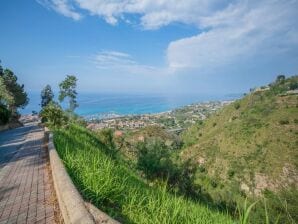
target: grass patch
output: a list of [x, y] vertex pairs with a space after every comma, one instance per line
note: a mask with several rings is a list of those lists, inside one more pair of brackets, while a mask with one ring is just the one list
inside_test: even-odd
[[232, 219], [228, 215], [224, 214], [200, 204], [168, 192], [166, 185], [151, 187], [142, 179], [139, 177], [120, 160], [109, 153], [109, 149], [103, 144], [90, 132], [84, 128], [72, 124], [68, 129], [54, 131], [54, 144], [72, 179], [85, 199], [91, 202], [104, 211], [113, 217], [124, 223], [217, 223], [233, 223]]

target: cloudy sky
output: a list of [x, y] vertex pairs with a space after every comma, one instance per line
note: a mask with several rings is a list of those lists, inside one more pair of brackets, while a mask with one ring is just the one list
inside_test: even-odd
[[0, 57], [3, 67], [8, 67], [15, 71], [28, 90], [37, 91], [49, 82], [53, 87], [68, 74], [75, 74], [79, 80], [79, 90], [91, 92], [167, 92], [171, 93], [184, 92], [207, 93], [234, 93], [245, 92], [251, 87], [266, 84], [272, 80], [279, 74], [293, 75], [298, 73], [298, 0], [176, 0], [30, 0], [26, 1], [12, 0], [1, 0], [0, 25], [1, 29], [0, 42]]

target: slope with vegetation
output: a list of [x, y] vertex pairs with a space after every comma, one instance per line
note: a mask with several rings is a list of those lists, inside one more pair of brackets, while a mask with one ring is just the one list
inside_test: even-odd
[[[272, 219], [279, 217], [280, 223], [291, 223], [298, 220], [297, 212], [298, 208], [298, 135], [298, 75], [286, 79], [284, 76], [278, 76], [277, 80], [268, 86], [253, 90], [243, 98], [224, 108], [205, 121], [196, 124], [183, 133], [183, 138], [185, 146], [181, 154], [182, 159], [190, 159], [202, 170], [196, 174], [196, 183], [200, 185], [203, 191], [208, 193], [211, 201], [218, 204], [223, 204], [231, 207], [246, 197], [255, 199], [266, 196]], [[256, 223], [260, 215], [255, 208]]]
[[233, 223], [231, 219], [226, 215], [172, 193], [168, 192], [166, 185], [161, 184], [153, 187], [149, 186], [142, 178], [138, 176], [129, 168], [105, 145], [100, 142], [95, 134], [82, 127], [76, 125], [72, 125], [66, 129], [57, 129], [54, 133], [54, 142], [58, 152], [65, 164], [70, 175], [84, 197], [109, 214], [124, 223], [209, 223]]
[[254, 90], [243, 98], [227, 106], [204, 121], [200, 121], [178, 136], [160, 127], [152, 126], [124, 133], [110, 129], [92, 132], [85, 128], [86, 124], [75, 115], [73, 111], [76, 106], [76, 79], [68, 76], [60, 86], [60, 93], [69, 99], [69, 109], [64, 111], [58, 103], [53, 102], [53, 95], [47, 86], [41, 95], [46, 104], [41, 111], [42, 120], [54, 130], [54, 141], [58, 152], [66, 166], [70, 175], [83, 196], [108, 214], [125, 223], [249, 223], [294, 223], [297, 219], [297, 144], [298, 98], [297, 94], [298, 82], [297, 76], [286, 79], [282, 76], [269, 86]]

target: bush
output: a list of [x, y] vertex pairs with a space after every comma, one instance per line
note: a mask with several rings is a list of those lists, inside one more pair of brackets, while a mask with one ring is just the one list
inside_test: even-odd
[[11, 112], [3, 105], [0, 104], [0, 124], [4, 124], [8, 123], [11, 116]]
[[170, 159], [170, 155], [166, 145], [159, 139], [155, 138], [151, 138], [153, 139], [147, 140], [144, 142], [140, 142], [137, 144], [138, 156], [138, 160], [137, 165], [139, 169], [143, 171], [147, 178], [152, 180], [158, 178], [163, 179], [165, 180], [170, 174], [172, 166], [172, 162]]
[[40, 114], [42, 122], [42, 123], [46, 123], [49, 127], [55, 128], [59, 128], [67, 124], [68, 120], [68, 116], [65, 113], [61, 107], [61, 106], [54, 102], [50, 102], [47, 106], [43, 108]]
[[285, 125], [290, 123], [289, 122], [287, 119], [283, 119], [279, 121], [280, 126], [281, 125]]
[[290, 90], [294, 90], [298, 89], [298, 82], [293, 81], [289, 84], [289, 88]]
[[111, 155], [115, 155], [117, 151], [117, 148], [115, 142], [114, 135], [114, 131], [112, 129], [106, 128], [107, 129], [103, 129], [97, 132], [97, 135], [102, 143], [108, 148], [109, 152]]
[[237, 111], [240, 107], [240, 103], [239, 102], [235, 102], [234, 105], [234, 107]]
[[171, 158], [170, 150], [160, 139], [156, 138], [151, 138], [151, 139], [138, 143], [137, 147], [138, 151], [138, 157], [137, 166], [146, 176], [150, 180], [156, 180], [167, 181], [167, 183], [172, 190], [180, 193], [187, 196], [197, 196], [198, 186], [194, 184], [194, 179], [196, 171], [196, 167], [192, 165], [190, 161], [187, 161], [181, 164], [176, 164]]
[[229, 169], [227, 173], [229, 178], [231, 178], [235, 175], [235, 171], [230, 169], [230, 171]]

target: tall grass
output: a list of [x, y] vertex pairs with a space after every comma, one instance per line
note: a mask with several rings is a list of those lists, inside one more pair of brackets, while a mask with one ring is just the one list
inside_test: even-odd
[[54, 141], [56, 148], [66, 167], [72, 179], [85, 199], [90, 201], [98, 207], [123, 223], [167, 223], [176, 224], [213, 223], [233, 223], [233, 220], [227, 215], [211, 209], [203, 205], [194, 202], [179, 196], [168, 193], [166, 185], [155, 187], [151, 187], [148, 185], [119, 160], [109, 154], [109, 150], [91, 133], [82, 127], [72, 125], [67, 129], [54, 131]]

